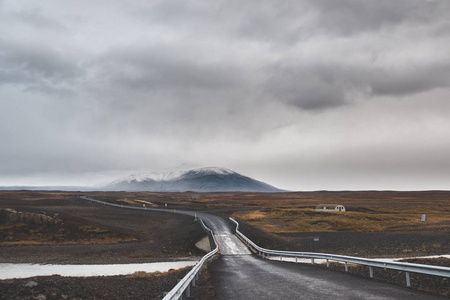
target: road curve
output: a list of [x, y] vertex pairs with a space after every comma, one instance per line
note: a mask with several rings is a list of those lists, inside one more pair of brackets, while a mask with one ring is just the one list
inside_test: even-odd
[[[196, 214], [213, 231], [219, 246], [220, 257], [210, 264], [208, 268], [215, 291], [216, 299], [256, 299], [260, 300], [271, 299], [368, 299], [372, 300], [405, 299], [437, 300], [446, 298], [416, 291], [408, 288], [364, 278], [349, 274], [316, 267], [308, 264], [300, 264], [267, 260], [251, 254], [244, 244], [234, 235], [234, 228], [230, 222], [220, 217], [202, 212], [198, 213], [190, 211], [178, 210], [175, 213], [193, 216]], [[146, 208], [146, 210], [163, 211], [174, 214], [174, 210]], [[85, 197], [82, 199], [99, 202]], [[123, 207], [125, 208], [142, 209], [135, 207]]]

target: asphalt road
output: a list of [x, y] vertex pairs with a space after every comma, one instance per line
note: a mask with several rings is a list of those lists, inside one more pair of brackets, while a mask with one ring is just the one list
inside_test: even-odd
[[[198, 217], [203, 219], [206, 225], [212, 229], [219, 245], [220, 258], [210, 264], [209, 269], [217, 299], [350, 299], [445, 299], [445, 298], [415, 291], [411, 289], [339, 272], [316, 267], [308, 264], [299, 264], [265, 260], [251, 253], [248, 249], [234, 234], [234, 229], [232, 223], [220, 217], [204, 213], [198, 213]], [[191, 212], [180, 211], [180, 213], [192, 214]]]
[[204, 220], [205, 224], [211, 228], [215, 234], [221, 256], [208, 267], [210, 272], [217, 299], [306, 299], [371, 299], [375, 300], [388, 299], [445, 299], [445, 298], [415, 291], [411, 289], [339, 272], [316, 267], [308, 264], [299, 264], [265, 260], [255, 255], [252, 255], [245, 245], [234, 235], [234, 230], [230, 222], [219, 217], [202, 213], [197, 215]]
[[[446, 298], [415, 291], [409, 288], [399, 286], [364, 278], [349, 274], [320, 268], [307, 264], [300, 264], [265, 260], [251, 253], [246, 247], [234, 234], [234, 229], [231, 222], [220, 217], [204, 213], [197, 213], [197, 217], [202, 219], [205, 223], [215, 234], [221, 256], [211, 264], [208, 268], [217, 299], [256, 299], [260, 300], [271, 299], [369, 299], [375, 300], [396, 299], [419, 299], [429, 300]], [[194, 216], [195, 212], [181, 210], [176, 213]], [[166, 211], [163, 209], [153, 209], [159, 211]]]
[[211, 276], [217, 299], [348, 299], [443, 299], [445, 298], [414, 291], [410, 289], [359, 277], [353, 275], [324, 269], [305, 264], [300, 264], [263, 260], [253, 255], [227, 255], [221, 257], [209, 266], [209, 272]]

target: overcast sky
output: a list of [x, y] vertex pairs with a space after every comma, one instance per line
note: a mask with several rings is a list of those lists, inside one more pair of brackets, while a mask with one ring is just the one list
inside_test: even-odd
[[282, 1], [245, 0], [235, 1], [139, 0], [53, 1], [0, 0], [0, 185], [92, 183], [104, 174], [134, 170], [157, 170], [214, 166], [225, 167], [285, 189], [297, 190], [394, 189], [403, 190], [450, 189], [450, 1], [416, 0], [304, 0]]

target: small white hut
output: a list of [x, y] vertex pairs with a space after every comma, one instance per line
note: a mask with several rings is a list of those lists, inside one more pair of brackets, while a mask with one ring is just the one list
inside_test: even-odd
[[346, 211], [344, 206], [343, 205], [335, 204], [320, 204], [316, 206], [315, 211], [330, 212], [344, 212]]

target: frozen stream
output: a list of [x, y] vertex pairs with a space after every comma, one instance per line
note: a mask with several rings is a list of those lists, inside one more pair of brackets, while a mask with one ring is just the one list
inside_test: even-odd
[[37, 276], [45, 276], [58, 275], [72, 277], [104, 276], [125, 275], [140, 271], [149, 272], [165, 272], [171, 269], [180, 269], [189, 266], [195, 265], [198, 261], [178, 261], [174, 262], [160, 262], [152, 263], [130, 264], [113, 264], [91, 265], [55, 265], [49, 264], [45, 265], [35, 264], [16, 264], [4, 263], [0, 264], [0, 280], [16, 278], [25, 278]]

